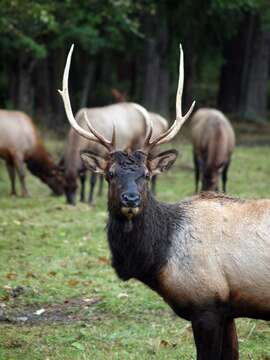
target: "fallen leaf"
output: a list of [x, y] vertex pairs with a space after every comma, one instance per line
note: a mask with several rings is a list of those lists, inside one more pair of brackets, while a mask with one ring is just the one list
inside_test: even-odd
[[85, 350], [84, 345], [78, 342], [74, 342], [70, 345], [73, 347], [81, 351], [84, 351]]
[[93, 284], [94, 283], [90, 280], [86, 280], [88, 281], [84, 281], [81, 283], [85, 286], [89, 286]]
[[128, 294], [126, 293], [119, 293], [117, 297], [117, 298], [122, 299], [124, 298], [128, 298]]
[[108, 264], [110, 264], [110, 259], [106, 257], [99, 257], [98, 259], [99, 263]]
[[13, 280], [17, 278], [17, 274], [15, 272], [11, 272], [6, 274], [6, 278], [10, 280]]
[[9, 295], [5, 295], [5, 296], [0, 297], [0, 301], [7, 301], [5, 302], [10, 301], [10, 296]]
[[6, 285], [2, 287], [8, 292], [11, 292], [12, 291], [12, 287], [8, 285]]
[[70, 279], [68, 282], [68, 285], [72, 287], [74, 287], [78, 285], [79, 284], [79, 280], [74, 279]]
[[160, 342], [160, 346], [163, 347], [168, 347], [169, 346], [169, 342], [165, 340], [161, 340]]
[[29, 278], [37, 278], [37, 276], [32, 272], [27, 272], [26, 277]]
[[56, 276], [57, 273], [55, 271], [51, 271], [47, 274], [50, 276]]
[[45, 309], [43, 308], [41, 309], [40, 309], [34, 312], [34, 314], [40, 316], [38, 315], [42, 315], [45, 311]]
[[89, 306], [94, 304], [100, 301], [101, 301], [102, 298], [100, 297], [94, 297], [92, 298], [86, 298], [82, 299], [86, 304], [86, 306]]

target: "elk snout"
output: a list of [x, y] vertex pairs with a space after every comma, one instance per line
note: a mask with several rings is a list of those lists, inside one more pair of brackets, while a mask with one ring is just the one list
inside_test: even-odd
[[131, 192], [126, 192], [121, 194], [121, 203], [123, 207], [131, 208], [135, 208], [139, 207], [141, 200], [140, 194], [139, 193]]
[[76, 192], [66, 192], [66, 198], [67, 204], [72, 205], [76, 205]]

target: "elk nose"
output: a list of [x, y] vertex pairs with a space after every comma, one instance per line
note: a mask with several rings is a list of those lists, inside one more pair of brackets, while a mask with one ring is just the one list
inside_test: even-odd
[[132, 192], [126, 192], [121, 195], [121, 200], [122, 204], [126, 207], [134, 207], [134, 208], [139, 206], [140, 202], [140, 194]]

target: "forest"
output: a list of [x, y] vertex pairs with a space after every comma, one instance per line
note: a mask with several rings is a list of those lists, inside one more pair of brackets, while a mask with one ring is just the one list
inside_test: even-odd
[[61, 100], [56, 91], [60, 86], [66, 56], [71, 44], [76, 44], [71, 74], [72, 101], [74, 109], [104, 105], [123, 100], [135, 101], [142, 104], [149, 110], [155, 111], [167, 117], [174, 114], [174, 97], [177, 80], [178, 46], [181, 42], [185, 53], [185, 81], [184, 104], [188, 104], [195, 98], [198, 106], [210, 106], [217, 107], [237, 120], [261, 122], [266, 121], [270, 100], [269, 80], [270, 56], [270, 12], [267, 0], [227, 0], [167, 1], [139, 0], [135, 2], [131, 0], [82, 0], [78, 1], [68, 0], [35, 0], [1, 0], [0, 13], [0, 64], [0, 102], [2, 108], [22, 110], [34, 117], [36, 121], [46, 127], [62, 129], [66, 124]]

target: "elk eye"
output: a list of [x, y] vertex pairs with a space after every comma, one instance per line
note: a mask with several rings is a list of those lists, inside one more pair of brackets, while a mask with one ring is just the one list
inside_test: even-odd
[[111, 179], [114, 177], [114, 173], [111, 171], [109, 171], [108, 174], [108, 178]]

